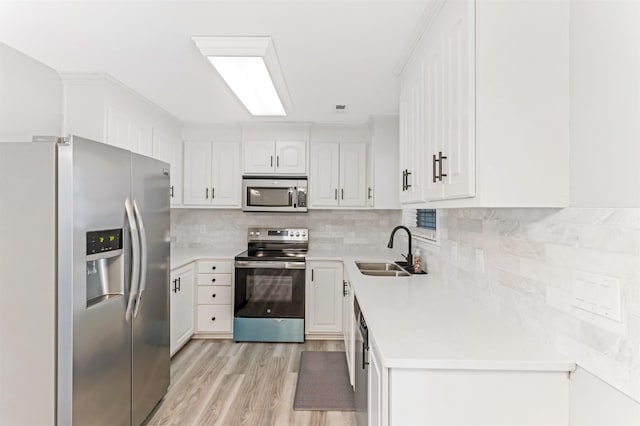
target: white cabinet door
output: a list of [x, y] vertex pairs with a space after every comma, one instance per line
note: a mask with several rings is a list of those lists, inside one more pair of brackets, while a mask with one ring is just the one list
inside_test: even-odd
[[423, 64], [420, 62], [411, 66], [403, 80], [400, 101], [400, 162], [401, 186], [400, 199], [401, 203], [415, 203], [424, 201], [425, 179], [426, 168], [424, 158], [424, 93]]
[[244, 141], [243, 145], [244, 173], [253, 174], [269, 174], [275, 172], [276, 160], [274, 151], [275, 147], [275, 142], [272, 140], [267, 140], [265, 141]]
[[171, 273], [170, 294], [170, 353], [172, 355], [189, 340], [193, 334], [194, 328], [194, 268], [190, 265]]
[[132, 124], [130, 131], [131, 135], [130, 142], [130, 147], [131, 151], [140, 154], [148, 156], [153, 156], [153, 132], [151, 127]]
[[366, 143], [340, 143], [340, 206], [363, 207], [366, 205], [367, 194], [366, 167], [367, 162], [366, 160], [367, 148]]
[[276, 141], [275, 145], [276, 165], [276, 172], [284, 174], [306, 174], [306, 141]]
[[383, 415], [384, 411], [384, 396], [386, 393], [384, 389], [383, 378], [383, 367], [375, 351], [371, 346], [367, 352], [369, 360], [368, 383], [368, 413], [369, 425], [373, 425], [380, 426], [385, 425], [389, 422], [385, 420]]
[[307, 289], [307, 314], [305, 324], [307, 329], [307, 333], [342, 333], [342, 262], [310, 262], [308, 270]]
[[355, 328], [355, 323], [353, 301], [353, 295], [351, 286], [346, 276], [343, 282], [343, 294], [342, 325], [343, 337], [351, 386], [353, 386], [355, 377], [354, 373], [355, 342], [354, 338]]
[[128, 115], [112, 106], [108, 106], [108, 114], [107, 135], [106, 142], [110, 145], [129, 150], [131, 145], [130, 138], [130, 131], [131, 123], [128, 117]]
[[171, 149], [171, 159], [170, 164], [171, 168], [170, 175], [170, 201], [171, 205], [182, 205], [183, 201], [183, 143], [179, 141], [172, 144]]
[[428, 200], [449, 199], [471, 197], [475, 195], [475, 138], [474, 131], [475, 109], [475, 96], [474, 23], [472, 2], [454, 2], [446, 3], [441, 11], [434, 29], [438, 35], [433, 38], [427, 46], [425, 69], [425, 128], [429, 167], [431, 175], [427, 182], [428, 187], [427, 196]]
[[217, 206], [240, 207], [241, 197], [241, 182], [242, 176], [240, 170], [240, 145], [236, 142], [214, 142], [211, 146], [212, 150], [211, 161], [212, 165], [211, 186], [211, 204]]
[[310, 158], [309, 195], [311, 207], [322, 206], [339, 206], [339, 175], [340, 153], [340, 147], [339, 143], [312, 143], [311, 146]]
[[211, 161], [211, 143], [207, 142], [184, 142], [184, 191], [183, 196], [185, 205], [211, 205], [210, 188], [212, 166]]

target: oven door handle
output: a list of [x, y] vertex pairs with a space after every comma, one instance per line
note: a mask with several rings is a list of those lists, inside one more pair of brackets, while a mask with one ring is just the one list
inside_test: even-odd
[[270, 261], [235, 261], [235, 268], [242, 269], [305, 269], [305, 262], [292, 262]]

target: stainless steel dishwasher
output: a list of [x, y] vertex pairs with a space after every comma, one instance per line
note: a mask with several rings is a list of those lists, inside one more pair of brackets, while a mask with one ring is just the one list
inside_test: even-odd
[[357, 426], [368, 426], [368, 420], [368, 352], [369, 348], [368, 339], [368, 330], [364, 316], [363, 316], [356, 297], [354, 300], [354, 317], [356, 325], [355, 329], [355, 382], [354, 386], [355, 390], [355, 403]]

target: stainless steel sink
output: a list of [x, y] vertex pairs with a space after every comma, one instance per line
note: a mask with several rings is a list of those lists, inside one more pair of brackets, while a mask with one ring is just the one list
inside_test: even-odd
[[356, 266], [362, 271], [364, 270], [371, 271], [403, 271], [403, 269], [399, 266], [394, 263], [362, 262], [356, 262]]
[[395, 277], [404, 277], [409, 276], [411, 275], [407, 272], [403, 271], [397, 271], [377, 270], [361, 270], [360, 272], [364, 275], [372, 276]]
[[360, 271], [363, 275], [376, 276], [395, 277], [399, 277], [410, 276], [410, 274], [402, 268], [394, 263], [374, 262], [356, 262], [356, 265]]

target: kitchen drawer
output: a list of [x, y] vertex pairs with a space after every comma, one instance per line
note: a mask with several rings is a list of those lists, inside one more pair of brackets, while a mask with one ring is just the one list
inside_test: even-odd
[[198, 285], [205, 285], [209, 286], [213, 285], [220, 286], [231, 286], [231, 274], [206, 274], [200, 273], [197, 277]]
[[232, 270], [232, 261], [198, 261], [197, 266], [198, 264], [198, 273], [225, 273], [229, 274]]
[[200, 305], [231, 305], [231, 286], [199, 286], [198, 288], [197, 303]]
[[200, 332], [231, 332], [231, 321], [232, 317], [231, 310], [231, 305], [199, 305], [197, 315], [197, 330]]

